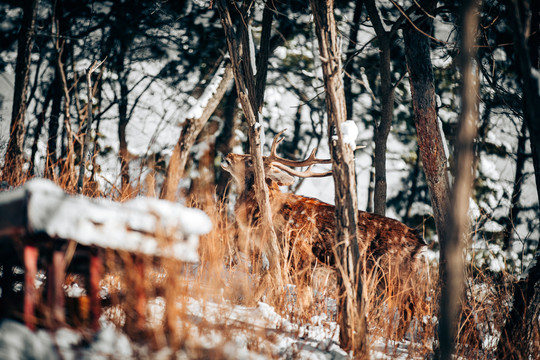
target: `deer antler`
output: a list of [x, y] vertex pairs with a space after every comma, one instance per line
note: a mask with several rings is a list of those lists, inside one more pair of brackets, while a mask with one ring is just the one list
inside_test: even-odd
[[[332, 170], [320, 173], [314, 172], [311, 170], [314, 164], [331, 164], [331, 159], [319, 159], [315, 157], [317, 148], [314, 148], [307, 159], [298, 161], [281, 158], [276, 154], [277, 146], [285, 139], [281, 136], [286, 130], [285, 128], [274, 137], [271, 147], [270, 155], [266, 158], [268, 162], [278, 168], [294, 176], [306, 178], [309, 177], [324, 177], [332, 174]], [[292, 167], [303, 167], [308, 166], [306, 170], [302, 171], [298, 171], [291, 168]]]
[[330, 170], [320, 173], [311, 171], [313, 165], [310, 165], [306, 170], [302, 171], [298, 171], [291, 168], [283, 164], [274, 161], [273, 166], [274, 166], [290, 174], [291, 175], [304, 178], [313, 177], [324, 177], [332, 175], [332, 170]]
[[267, 158], [269, 162], [276, 163], [288, 166], [299, 167], [310, 166], [314, 164], [331, 164], [331, 159], [317, 159], [315, 155], [318, 148], [314, 148], [311, 153], [307, 159], [298, 161], [286, 159], [279, 157], [276, 153], [278, 143], [279, 145], [283, 140], [284, 138], [280, 136], [288, 129], [282, 129], [274, 138], [271, 146], [271, 150], [270, 154]]

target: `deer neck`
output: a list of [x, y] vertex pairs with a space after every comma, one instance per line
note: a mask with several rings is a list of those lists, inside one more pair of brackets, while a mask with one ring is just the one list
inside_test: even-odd
[[[243, 223], [249, 223], [248, 219], [257, 219], [259, 215], [259, 207], [255, 190], [253, 177], [248, 177], [244, 183], [236, 204], [236, 211], [237, 215]], [[277, 184], [269, 179], [266, 179], [266, 183], [268, 188], [270, 204], [273, 217], [275, 217], [286, 200], [286, 195], [282, 193]]]

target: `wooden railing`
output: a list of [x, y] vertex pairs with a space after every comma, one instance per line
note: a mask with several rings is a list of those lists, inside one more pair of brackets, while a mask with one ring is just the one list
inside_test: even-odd
[[[198, 262], [198, 236], [211, 230], [211, 220], [202, 211], [161, 200], [146, 198], [139, 198], [123, 203], [114, 202], [107, 200], [68, 195], [50, 181], [36, 178], [15, 190], [0, 192], [0, 253], [1, 276], [0, 317], [10, 316], [21, 317], [29, 328], [35, 329], [38, 324], [62, 324], [66, 323], [65, 292], [64, 287], [68, 265], [76, 258], [82, 273], [86, 277], [90, 304], [91, 328], [98, 329], [101, 310], [100, 282], [103, 276], [103, 256], [108, 251], [127, 253], [134, 259], [134, 264], [140, 267], [145, 258], [165, 258], [184, 263]], [[143, 288], [124, 289], [137, 298], [139, 322], [144, 322], [146, 299]], [[47, 313], [47, 321], [39, 322], [36, 313], [38, 303], [42, 309], [40, 314]], [[46, 278], [44, 287], [36, 285], [38, 273]]]

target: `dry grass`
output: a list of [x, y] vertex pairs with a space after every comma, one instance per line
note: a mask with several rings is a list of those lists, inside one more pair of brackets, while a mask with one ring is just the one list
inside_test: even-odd
[[[234, 358], [239, 355], [230, 351], [231, 344], [250, 353], [264, 354], [271, 358], [294, 358], [300, 355], [302, 345], [284, 353], [277, 352], [273, 345], [283, 335], [296, 339], [306, 339], [306, 332], [316, 319], [323, 319], [321, 326], [327, 327], [330, 339], [335, 332], [331, 325], [336, 319], [336, 275], [332, 269], [320, 264], [314, 267], [300, 260], [299, 254], [308, 251], [295, 233], [290, 233], [282, 245], [283, 283], [290, 284], [284, 289], [277, 288], [275, 278], [265, 268], [266, 259], [257, 243], [257, 231], [250, 229], [238, 229], [227, 205], [214, 202], [212, 196], [190, 200], [189, 204], [203, 209], [210, 217], [214, 225], [212, 232], [200, 238], [200, 263], [196, 265], [179, 264], [173, 260], [144, 258], [125, 253], [108, 251], [104, 256], [107, 275], [101, 284], [108, 290], [109, 302], [104, 311], [106, 318], [124, 330], [135, 342], [149, 346], [152, 352], [164, 349], [177, 350], [189, 358]], [[400, 274], [390, 269], [382, 275], [388, 280], [383, 291], [378, 284], [380, 273], [372, 269], [362, 274], [371, 350], [386, 353], [388, 357], [425, 358], [433, 356], [436, 332], [439, 290], [436, 264], [425, 263], [419, 276], [403, 284], [392, 280]], [[470, 266], [466, 271], [467, 281], [459, 326], [457, 355], [469, 359], [489, 359], [494, 357], [496, 343], [508, 306], [508, 275], [494, 276]], [[147, 190], [138, 185], [103, 193], [94, 182], [84, 188], [83, 194], [95, 197], [108, 197], [121, 202]], [[263, 326], [253, 316], [253, 310], [262, 300], [286, 321], [283, 325]], [[69, 192], [75, 192], [73, 177], [61, 172], [55, 181]], [[85, 325], [84, 295], [78, 302], [79, 309], [69, 311], [82, 313], [77, 321], [70, 320], [73, 326]], [[404, 308], [402, 304], [410, 297], [414, 308]], [[411, 322], [402, 322], [404, 312], [408, 312]], [[150, 305], [142, 309], [141, 294]], [[298, 324], [290, 328], [286, 323]]]

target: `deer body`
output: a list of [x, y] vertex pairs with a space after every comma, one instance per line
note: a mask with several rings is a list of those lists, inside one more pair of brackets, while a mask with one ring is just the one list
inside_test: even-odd
[[[323, 160], [315, 158], [315, 149], [307, 160], [295, 161], [283, 159], [276, 155], [276, 147], [282, 140], [281, 131], [274, 139], [270, 156], [264, 158], [266, 183], [268, 184], [274, 226], [280, 238], [299, 239], [304, 243], [304, 262], [314, 261], [315, 258], [325, 264], [334, 265], [334, 251], [336, 224], [334, 206], [312, 198], [281, 192], [278, 186], [291, 185], [295, 181], [291, 175], [303, 177], [319, 177], [331, 175], [331, 171], [316, 174], [310, 170], [313, 164], [328, 164], [332, 162], [328, 159]], [[427, 245], [417, 231], [396, 220], [363, 211], [358, 211], [358, 240], [360, 250], [366, 252], [366, 262], [373, 263], [384, 266], [392, 265], [406, 277], [416, 270], [420, 252]], [[237, 220], [243, 225], [255, 225], [258, 218], [258, 207], [253, 186], [254, 182], [251, 155], [228, 154], [222, 163], [222, 168], [231, 173], [239, 188], [239, 195], [236, 206]], [[291, 167], [310, 166], [307, 170], [301, 172], [291, 169]]]
[[[279, 186], [290, 185], [295, 181], [292, 176], [307, 177], [319, 177], [331, 175], [331, 171], [316, 173], [310, 170], [313, 164], [331, 164], [329, 159], [323, 160], [315, 158], [315, 149], [306, 160], [298, 161], [282, 159], [276, 155], [276, 149], [283, 131], [274, 138], [270, 156], [263, 157], [265, 180], [268, 187], [274, 226], [290, 265], [297, 270], [297, 277], [304, 278], [300, 283], [309, 282], [310, 270], [317, 261], [331, 266], [335, 265], [336, 220], [335, 207], [316, 199], [288, 193], [281, 192]], [[400, 319], [402, 331], [406, 330], [414, 312], [413, 295], [413, 282], [419, 269], [420, 255], [426, 244], [417, 231], [396, 220], [359, 210], [357, 234], [359, 248], [363, 256], [362, 269], [372, 274], [377, 288], [388, 294], [387, 298], [397, 299], [397, 305], [402, 315]], [[254, 187], [254, 174], [250, 155], [230, 154], [223, 159], [222, 168], [231, 174], [238, 186], [239, 194], [236, 205], [237, 222], [246, 230], [257, 228], [259, 212]], [[306, 171], [298, 171], [290, 168], [308, 166]], [[260, 248], [264, 251], [264, 244], [256, 244]]]
[[[304, 289], [299, 289], [307, 299], [303, 304], [310, 304], [310, 291], [305, 288], [312, 278], [313, 265], [319, 261], [332, 267], [336, 265], [335, 256], [336, 215], [334, 206], [313, 198], [282, 192], [278, 186], [290, 185], [295, 181], [292, 176], [305, 177], [319, 177], [331, 175], [331, 171], [316, 173], [310, 169], [315, 164], [330, 164], [331, 160], [327, 159], [323, 160], [315, 158], [315, 149], [305, 161], [294, 161], [281, 158], [276, 155], [276, 147], [282, 140], [281, 131], [274, 139], [270, 155], [263, 157], [265, 180], [268, 187], [274, 227], [283, 247], [283, 251], [290, 266], [296, 270], [295, 277]], [[357, 237], [364, 274], [368, 274], [377, 292], [382, 291], [386, 299], [391, 299], [401, 312], [399, 331], [401, 338], [406, 330], [414, 312], [414, 282], [420, 269], [420, 255], [426, 244], [417, 231], [396, 220], [363, 211], [358, 211], [358, 220]], [[229, 154], [223, 158], [222, 168], [230, 173], [237, 184], [239, 193], [235, 209], [237, 220], [242, 230], [258, 229], [259, 206], [256, 199], [251, 155]], [[307, 170], [298, 171], [291, 168], [308, 166]], [[264, 252], [265, 244], [253, 244]], [[256, 238], [262, 238], [260, 232]]]
[[[334, 257], [335, 231], [336, 223], [334, 206], [313, 198], [281, 192], [278, 185], [282, 185], [267, 177], [274, 226], [280, 238], [287, 236], [291, 238], [300, 237], [311, 250], [313, 256], [319, 261], [332, 266], [335, 262]], [[358, 211], [358, 238], [360, 250], [367, 250], [367, 257], [373, 261], [382, 258], [399, 265], [399, 269], [408, 273], [415, 270], [418, 260], [418, 255], [426, 244], [419, 235], [417, 231], [396, 220], [363, 211]], [[258, 206], [252, 184], [251, 174], [248, 169], [236, 206], [237, 220], [244, 226], [254, 226], [258, 216]], [[238, 167], [242, 168], [247, 155], [228, 154], [226, 161]]]

